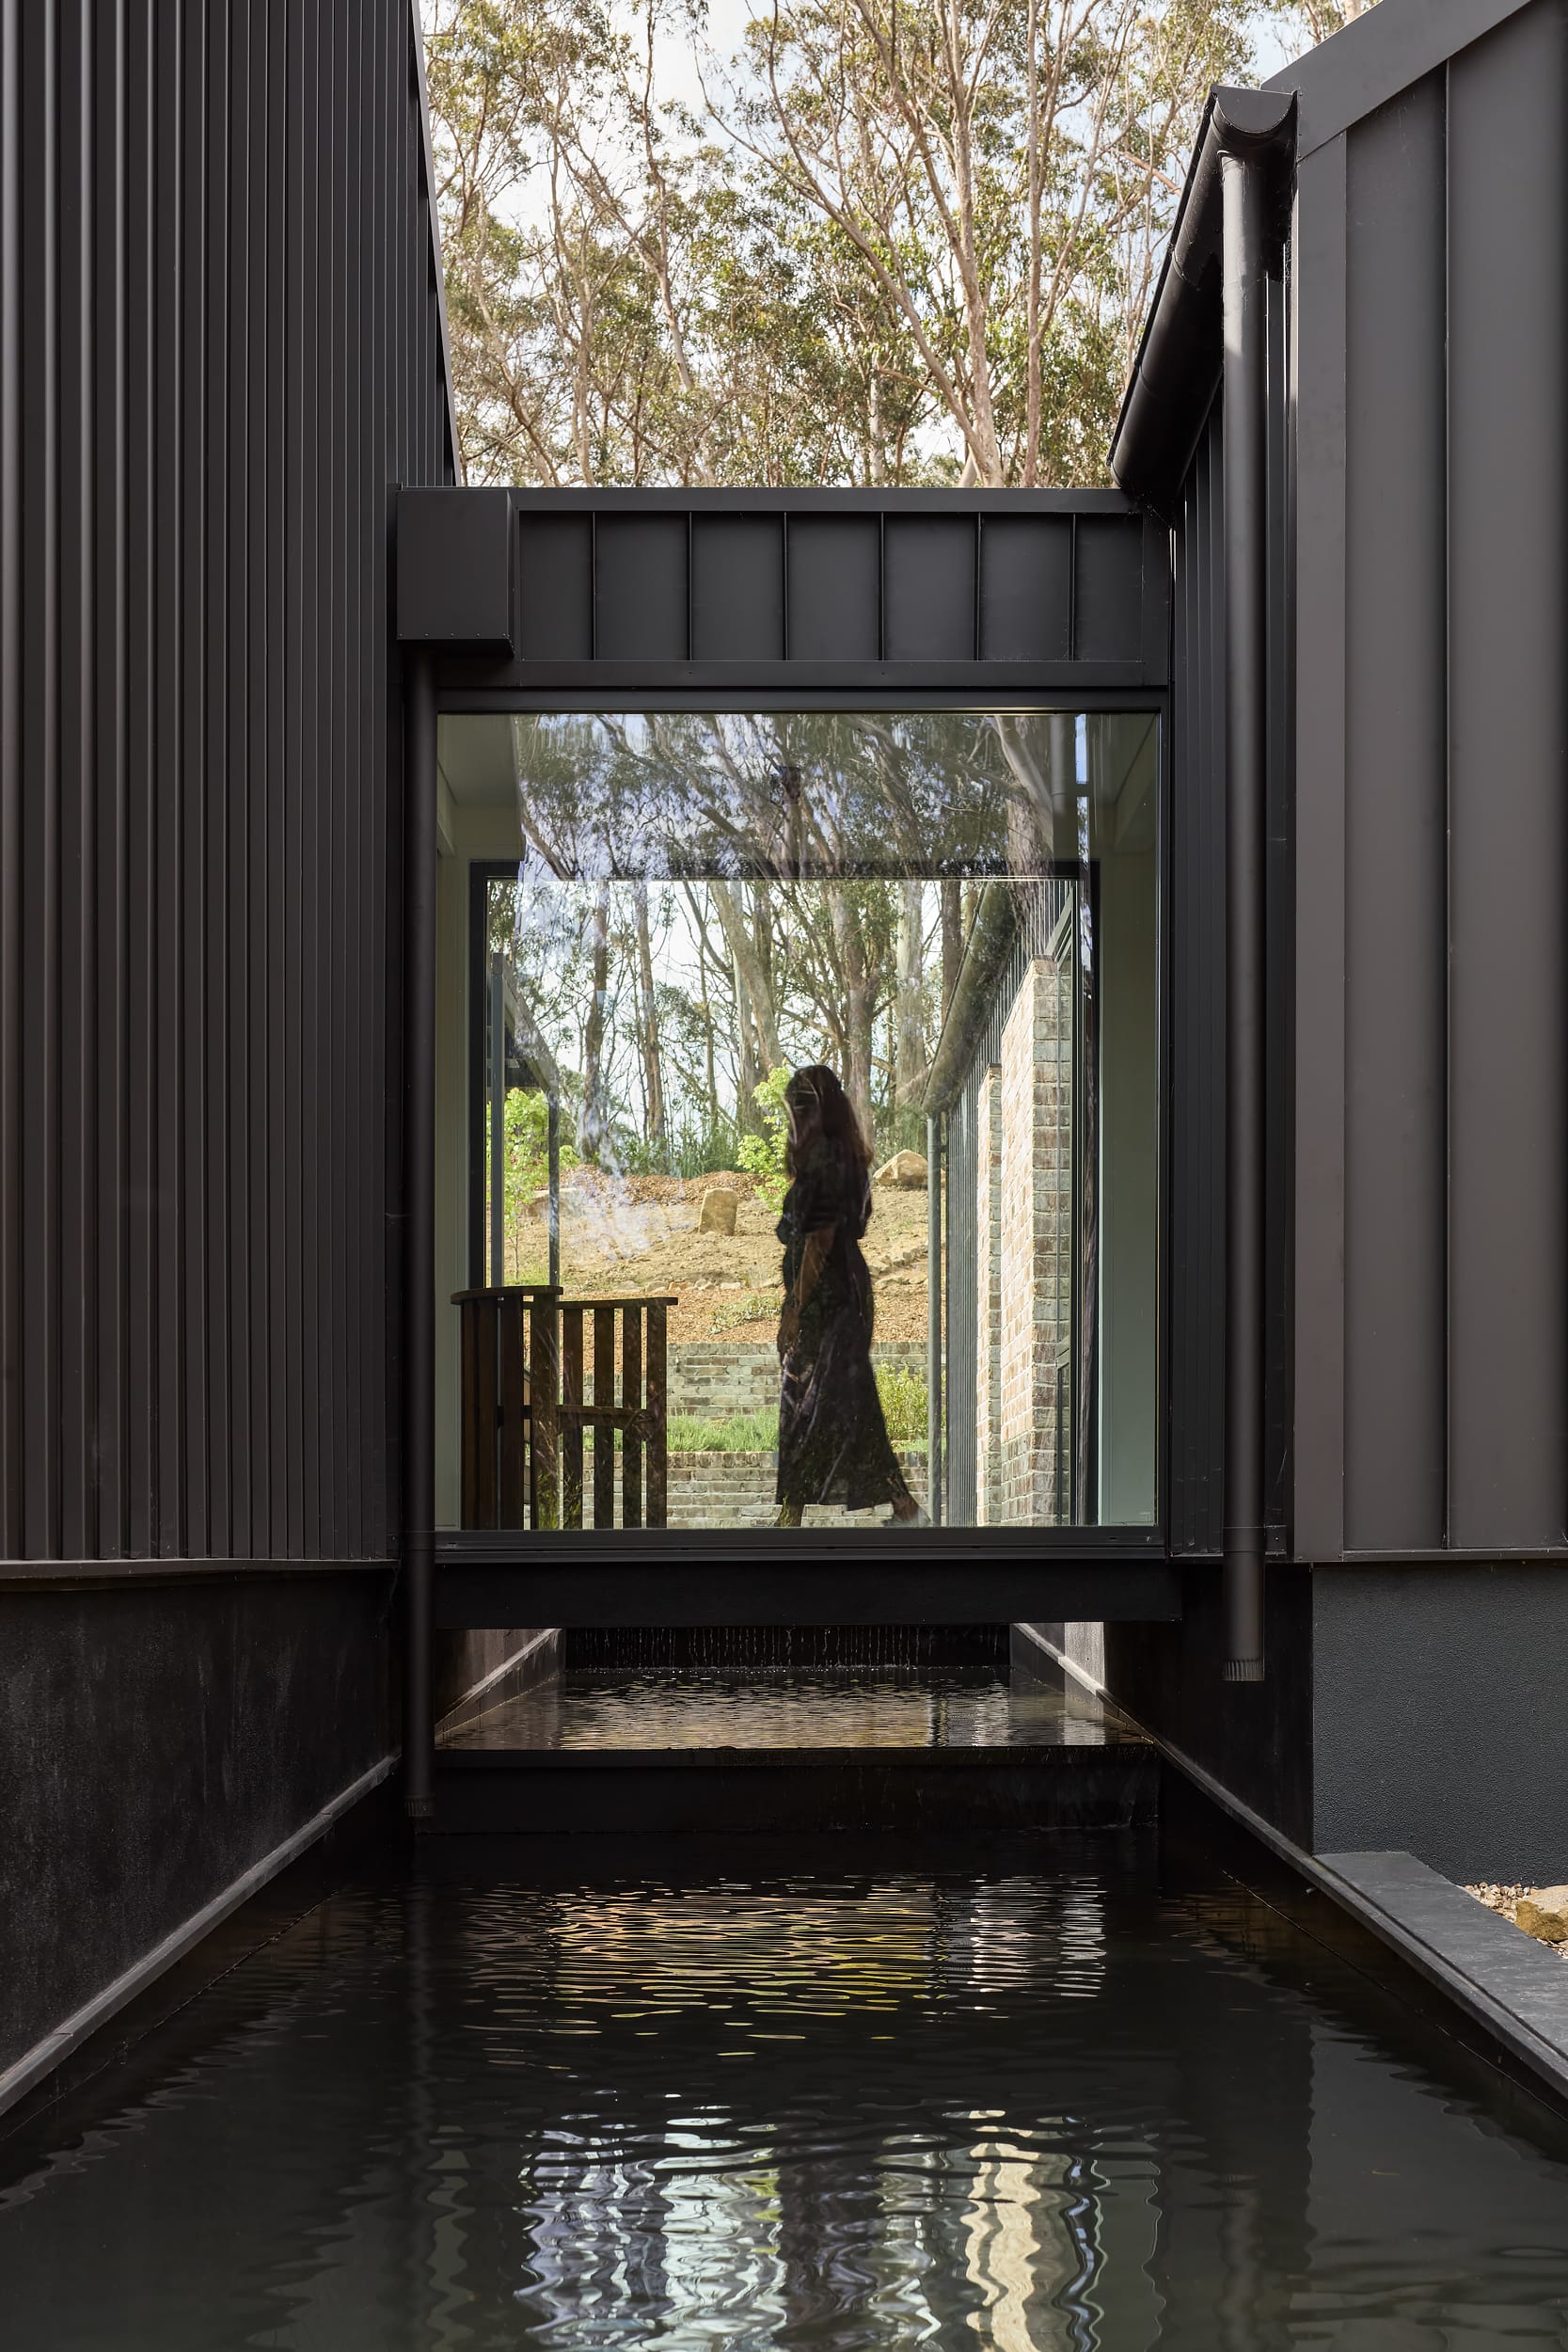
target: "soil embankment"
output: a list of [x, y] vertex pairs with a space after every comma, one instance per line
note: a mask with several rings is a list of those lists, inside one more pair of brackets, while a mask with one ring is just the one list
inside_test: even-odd
[[[562, 1180], [561, 1278], [567, 1297], [670, 1295], [679, 1302], [669, 1312], [671, 1343], [709, 1342], [729, 1337], [740, 1343], [770, 1343], [783, 1302], [775, 1213], [750, 1176], [727, 1170], [697, 1178], [618, 1177], [578, 1168]], [[926, 1191], [878, 1186], [863, 1248], [873, 1277], [878, 1342], [924, 1341], [927, 1327], [927, 1203]], [[699, 1230], [702, 1196], [720, 1188], [738, 1195], [734, 1234]], [[543, 1280], [546, 1259], [543, 1206], [531, 1221], [530, 1247], [515, 1280]]]

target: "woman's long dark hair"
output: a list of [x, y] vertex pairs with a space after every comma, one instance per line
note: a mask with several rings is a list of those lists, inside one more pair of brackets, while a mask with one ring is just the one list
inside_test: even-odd
[[850, 1103], [836, 1074], [829, 1066], [807, 1065], [794, 1072], [784, 1092], [788, 1120], [785, 1154], [786, 1170], [793, 1177], [797, 1172], [796, 1136], [814, 1112], [818, 1134], [859, 1171], [869, 1168], [872, 1154]]

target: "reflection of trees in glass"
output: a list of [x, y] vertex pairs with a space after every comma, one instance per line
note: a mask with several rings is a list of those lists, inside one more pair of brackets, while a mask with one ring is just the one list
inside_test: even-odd
[[576, 1142], [585, 1159], [610, 1154], [623, 1168], [733, 1166], [738, 1136], [759, 1132], [756, 1089], [779, 1065], [821, 1057], [835, 1065], [879, 1148], [921, 1140], [924, 1076], [958, 966], [964, 914], [959, 879], [1034, 858], [1037, 828], [1016, 814], [1029, 794], [995, 723], [979, 714], [672, 714], [528, 716], [515, 722], [523, 851], [509, 938], [519, 990], [562, 1078], [573, 1073]]
[[981, 879], [1082, 859], [1085, 758], [1095, 759], [1093, 723], [1056, 713], [534, 714], [514, 722], [523, 850], [515, 890], [497, 896], [491, 940], [511, 957], [519, 1050], [568, 1110], [578, 1154], [629, 1170], [689, 1172], [736, 1165], [739, 1138], [763, 1132], [756, 1090], [778, 1067], [821, 1058], [836, 1067], [879, 1152], [924, 1143], [923, 1092]]

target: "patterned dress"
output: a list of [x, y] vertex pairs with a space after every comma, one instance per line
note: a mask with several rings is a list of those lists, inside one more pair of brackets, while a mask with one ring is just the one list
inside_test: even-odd
[[787, 1299], [796, 1294], [808, 1235], [833, 1227], [833, 1241], [801, 1312], [795, 1345], [782, 1356], [777, 1502], [791, 1505], [832, 1504], [855, 1510], [898, 1502], [910, 1492], [887, 1435], [870, 1356], [873, 1329], [873, 1297], [870, 1272], [859, 1245], [872, 1213], [869, 1173], [822, 1137], [816, 1139], [786, 1193], [777, 1232], [784, 1248], [783, 1278]]

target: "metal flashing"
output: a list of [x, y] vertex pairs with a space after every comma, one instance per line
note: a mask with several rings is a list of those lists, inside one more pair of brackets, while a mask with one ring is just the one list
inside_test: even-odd
[[1270, 78], [1263, 90], [1294, 96], [1297, 107], [1297, 157], [1302, 160], [1387, 103], [1512, 17], [1538, 4], [1538, 0], [1379, 0], [1379, 4]]
[[408, 0], [413, 76], [420, 127], [424, 203], [429, 226], [434, 293], [450, 459], [453, 482], [460, 485], [466, 478], [458, 434], [439, 219], [436, 194], [437, 183], [434, 155], [424, 54], [424, 31], [420, 0]]
[[1293, 95], [1217, 87], [1208, 100], [1175, 226], [1113, 437], [1109, 462], [1118, 484], [1131, 497], [1156, 501], [1173, 495], [1186, 474], [1213, 398], [1220, 364], [1221, 234], [1221, 158], [1283, 155], [1292, 137]]

